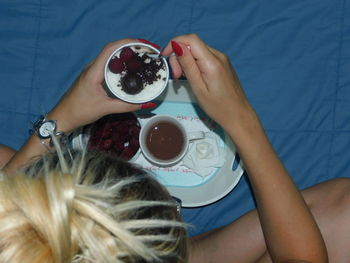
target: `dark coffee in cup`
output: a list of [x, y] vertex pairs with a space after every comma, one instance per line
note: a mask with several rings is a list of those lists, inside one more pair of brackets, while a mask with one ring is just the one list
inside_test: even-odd
[[180, 155], [183, 151], [185, 146], [185, 136], [183, 132], [180, 127], [174, 123], [169, 121], [164, 120], [155, 123], [148, 128], [146, 135], [146, 146], [150, 154], [156, 158], [162, 160], [170, 160], [175, 158]]
[[180, 162], [188, 151], [190, 141], [204, 138], [205, 134], [201, 131], [187, 132], [182, 123], [174, 117], [169, 115], [155, 115], [149, 119], [146, 123], [142, 125], [139, 138], [139, 143], [142, 153], [147, 160], [156, 165], [162, 167], [167, 167], [172, 166]]

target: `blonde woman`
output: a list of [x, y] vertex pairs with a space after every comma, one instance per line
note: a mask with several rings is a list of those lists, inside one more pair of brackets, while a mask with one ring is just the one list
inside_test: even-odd
[[4, 176], [0, 183], [0, 262], [32, 263], [103, 262], [107, 263], [128, 262], [187, 262], [187, 239], [185, 227], [178, 212], [176, 203], [159, 183], [142, 171], [125, 162], [103, 154], [79, 153], [63, 154], [58, 147], [58, 154], [49, 154], [39, 161], [33, 164], [26, 170], [8, 177]]
[[[328, 262], [327, 250], [319, 228], [306, 203], [274, 151], [267, 138], [257, 115], [245, 96], [238, 79], [227, 57], [220, 52], [208, 46], [197, 35], [185, 35], [174, 38], [163, 50], [163, 55], [177, 54], [169, 58], [175, 78], [185, 74], [200, 105], [211, 118], [221, 125], [234, 142], [244, 163], [257, 203], [257, 211], [243, 219], [243, 224], [231, 223], [232, 227], [194, 240], [191, 250], [191, 262], [311, 262], [317, 263]], [[125, 43], [136, 40], [129, 39], [115, 42], [106, 46], [96, 60], [87, 67], [72, 87], [55, 107], [46, 116], [47, 120], [57, 120], [57, 131], [68, 133], [80, 126], [94, 121], [107, 114], [119, 112], [133, 111], [145, 107], [153, 106], [154, 104], [136, 105], [109, 98], [103, 89], [103, 68], [107, 59], [114, 49]], [[6, 174], [15, 178], [19, 167], [25, 166], [46, 152], [49, 139], [41, 141], [36, 135], [32, 135], [18, 153], [16, 153], [4, 167]], [[129, 239], [122, 235], [119, 242], [106, 242], [107, 250], [118, 250], [118, 245], [123, 245]], [[131, 253], [124, 249], [126, 262], [138, 262]], [[72, 244], [65, 248], [71, 251], [84, 250], [87, 245], [81, 242], [78, 250]], [[50, 237], [56, 236], [60, 243], [68, 233], [57, 231]], [[251, 238], [251, 244], [257, 244], [251, 251], [241, 252]], [[246, 238], [241, 241], [234, 234], [247, 232]], [[62, 221], [52, 221], [52, 229], [56, 229]], [[64, 198], [71, 198], [74, 191], [68, 191]], [[77, 230], [71, 232], [71, 238], [81, 233]], [[65, 170], [62, 170], [62, 182], [67, 176]], [[248, 233], [253, 226], [257, 236]], [[160, 262], [175, 262], [164, 258], [160, 258]], [[149, 262], [154, 262], [153, 258], [143, 258]], [[52, 262], [67, 262], [60, 258]], [[101, 209], [103, 214], [108, 213], [109, 209]], [[159, 191], [155, 188], [164, 189], [157, 186], [149, 191]], [[171, 219], [177, 227], [178, 219]], [[51, 208], [55, 217], [58, 210]], [[99, 258], [96, 262], [105, 262], [105, 259]], [[23, 262], [12, 259], [7, 262]], [[182, 248], [186, 251], [185, 239]], [[230, 240], [235, 240], [234, 246], [231, 245]], [[50, 206], [59, 207], [54, 202]], [[187, 255], [178, 251], [177, 255]], [[7, 187], [11, 193], [11, 184]], [[146, 218], [153, 216], [147, 213]], [[51, 196], [47, 196], [44, 200], [48, 200]], [[19, 247], [13, 247], [14, 252]], [[158, 228], [162, 225], [155, 223]]]

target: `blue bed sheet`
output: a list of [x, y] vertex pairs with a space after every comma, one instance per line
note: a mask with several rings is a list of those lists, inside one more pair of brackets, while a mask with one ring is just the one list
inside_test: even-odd
[[[18, 149], [26, 139], [33, 120], [40, 114], [49, 111], [71, 84], [85, 65], [97, 55], [106, 43], [125, 37], [144, 38], [163, 46], [175, 35], [195, 32], [209, 44], [227, 54], [234, 64], [248, 97], [258, 113], [272, 144], [300, 189], [329, 179], [343, 176], [350, 177], [350, 18], [350, 0], [263, 0], [253, 1], [237, 0], [167, 1], [147, 0], [132, 1], [126, 0], [83, 0], [72, 1], [66, 0], [0, 0], [0, 142]], [[247, 178], [244, 177], [233, 191], [220, 201], [208, 206], [183, 210], [184, 219], [195, 227], [190, 230], [192, 235], [227, 224], [255, 206]]]

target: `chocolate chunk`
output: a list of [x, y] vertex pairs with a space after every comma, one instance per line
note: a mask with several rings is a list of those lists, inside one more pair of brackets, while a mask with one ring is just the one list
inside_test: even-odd
[[128, 72], [125, 76], [122, 77], [121, 82], [122, 86], [122, 90], [128, 94], [134, 95], [142, 91], [143, 89], [143, 83], [142, 78], [137, 74], [132, 72]]

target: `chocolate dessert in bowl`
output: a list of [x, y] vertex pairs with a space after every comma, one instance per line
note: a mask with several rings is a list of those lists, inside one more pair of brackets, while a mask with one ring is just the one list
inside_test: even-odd
[[167, 86], [169, 78], [169, 68], [166, 59], [156, 57], [155, 59], [147, 55], [152, 54], [158, 54], [161, 52], [150, 45], [136, 42], [138, 43], [131, 43], [121, 46], [112, 53], [105, 66], [105, 83], [104, 87], [109, 95], [131, 103], [143, 103], [153, 100], [161, 94]]

